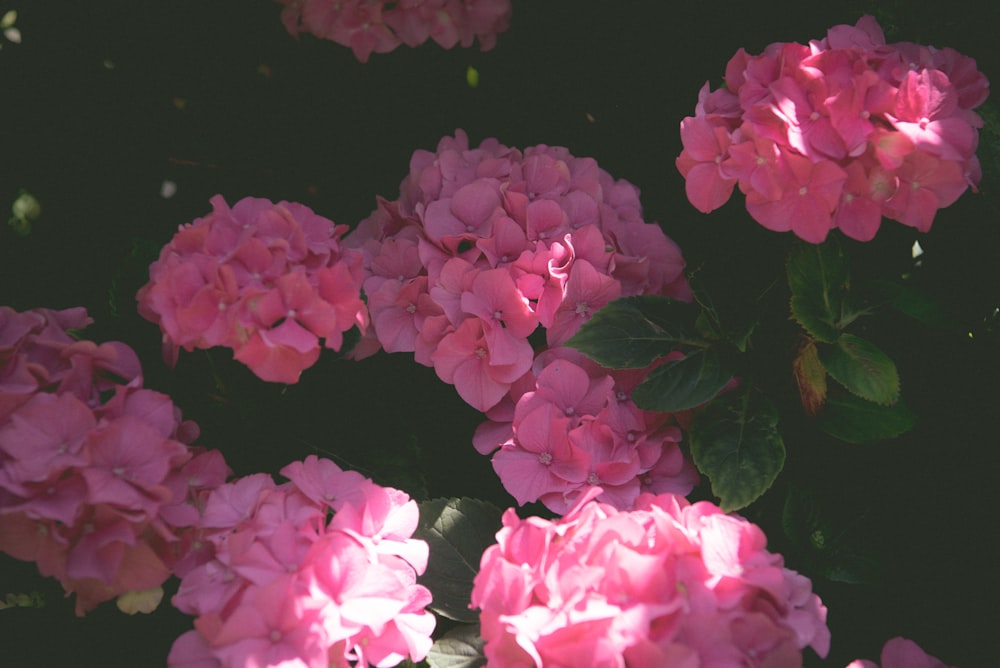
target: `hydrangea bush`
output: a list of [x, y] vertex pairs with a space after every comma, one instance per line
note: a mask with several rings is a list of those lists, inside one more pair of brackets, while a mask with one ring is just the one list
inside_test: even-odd
[[[731, 359], [752, 352], [747, 331], [725, 330], [705, 293], [689, 283], [680, 249], [657, 225], [644, 220], [637, 187], [564, 148], [540, 144], [520, 150], [488, 138], [475, 148], [461, 129], [430, 150], [416, 150], [396, 199], [378, 198], [378, 208], [351, 231], [295, 202], [213, 197], [211, 213], [181, 227], [153, 264], [137, 297], [139, 314], [160, 327], [165, 360], [173, 367], [180, 351], [224, 347], [261, 380], [294, 385], [328, 348], [359, 363], [380, 351], [411, 354], [486, 418], [470, 438], [518, 505], [539, 501], [541, 517], [463, 499], [418, 501], [315, 454], [282, 467], [283, 483], [262, 472], [235, 477], [220, 452], [194, 444], [200, 433], [168, 396], [146, 388], [138, 356], [128, 345], [80, 339], [91, 320], [84, 309], [16, 311], [0, 305], [0, 550], [58, 580], [81, 616], [111, 598], [128, 614], [156, 609], [171, 575], [180, 580], [171, 605], [194, 618], [193, 627], [175, 640], [166, 662], [176, 668], [236, 666], [464, 665], [527, 666], [797, 666], [831, 651], [827, 612], [809, 577], [788, 568], [757, 524], [733, 512], [760, 498], [783, 468], [785, 452], [773, 407]], [[683, 151], [677, 161], [693, 205], [706, 213], [721, 206], [739, 184], [751, 217], [773, 231], [790, 231], [813, 246], [796, 245], [786, 265], [792, 318], [803, 328], [792, 371], [807, 415], [849, 397], [879, 423], [904, 415], [895, 365], [875, 345], [844, 329], [870, 309], [856, 306], [844, 252], [825, 238], [834, 227], [855, 241], [871, 241], [885, 216], [922, 231], [982, 175], [975, 152], [988, 83], [970, 57], [908, 43], [887, 44], [875, 19], [864, 17], [854, 26], [836, 26], [807, 46], [777, 42], [755, 57], [740, 49], [727, 66], [725, 88], [700, 92], [695, 116], [681, 121]], [[432, 38], [446, 48], [478, 39], [487, 50], [510, 20], [507, 0], [399, 2], [281, 0], [285, 27], [349, 45], [358, 59]], [[882, 649], [881, 668], [945, 666], [912, 641], [895, 636]], [[721, 503], [688, 500], [702, 473]], [[788, 502], [781, 519], [791, 536], [804, 512]], [[819, 550], [826, 534], [817, 528], [808, 537]], [[827, 401], [827, 376], [843, 391]], [[435, 615], [458, 623], [442, 634]], [[878, 667], [860, 658], [847, 668]]]
[[471, 150], [464, 131], [440, 141], [436, 152], [415, 151], [397, 201], [385, 201], [343, 241], [364, 254], [366, 277], [363, 285], [373, 325], [353, 356], [365, 356], [380, 348], [390, 352], [413, 352], [416, 362], [433, 367], [440, 379], [453, 385], [465, 401], [488, 416], [473, 439], [479, 453], [492, 454], [494, 467], [506, 489], [521, 503], [540, 500], [556, 512], [565, 512], [583, 487], [602, 484], [607, 501], [627, 509], [642, 489], [688, 493], [697, 477], [677, 446], [683, 436], [674, 416], [639, 410], [629, 396], [648, 369], [613, 373], [563, 345], [595, 312], [619, 297], [652, 293], [682, 300], [691, 300], [680, 249], [655, 225], [644, 221], [636, 187], [623, 180], [615, 180], [591, 158], [575, 158], [565, 148], [540, 145], [517, 151], [489, 138]]

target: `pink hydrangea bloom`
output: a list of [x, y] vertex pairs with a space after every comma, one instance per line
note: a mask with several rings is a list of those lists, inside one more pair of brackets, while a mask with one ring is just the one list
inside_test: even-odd
[[304, 32], [351, 48], [356, 58], [365, 64], [372, 53], [387, 53], [403, 43], [413, 48], [431, 39], [447, 50], [458, 44], [469, 48], [477, 38], [483, 51], [495, 47], [497, 35], [509, 27], [511, 12], [510, 0], [403, 0], [396, 2], [387, 0], [276, 0], [283, 5], [281, 20], [287, 31], [294, 36]]
[[564, 517], [553, 521], [532, 517], [521, 520], [512, 509], [506, 510], [496, 544], [485, 551], [474, 584], [471, 607], [478, 608], [487, 661], [494, 665], [687, 666], [710, 665], [801, 666], [803, 649], [809, 646], [821, 657], [827, 655], [830, 640], [825, 608], [812, 590], [808, 579], [784, 567], [782, 556], [768, 552], [761, 529], [706, 502], [691, 504], [675, 494], [641, 495], [630, 513], [594, 500], [603, 490], [591, 487]]
[[[916, 643], [911, 640], [900, 637], [895, 637], [886, 642], [881, 653], [881, 668], [949, 668], [945, 663], [923, 651]], [[859, 659], [851, 662], [846, 668], [880, 668], [880, 665], [868, 660]]]
[[219, 346], [233, 348], [234, 356], [264, 380], [295, 384], [303, 370], [316, 362], [322, 347], [340, 350], [346, 330], [367, 324], [367, 311], [359, 293], [363, 276], [360, 253], [339, 245], [346, 228], [319, 216], [301, 204], [246, 197], [231, 207], [219, 196], [212, 198], [213, 213], [182, 227], [150, 268], [150, 281], [138, 292], [139, 313], [162, 328], [165, 359], [174, 364], [180, 347], [189, 350]]
[[220, 455], [187, 446], [199, 433], [196, 425], [184, 421], [169, 397], [141, 387], [142, 375], [134, 351], [119, 342], [100, 344], [74, 338], [67, 330], [85, 327], [90, 321], [83, 308], [58, 312], [42, 309], [19, 313], [3, 308], [0, 313], [0, 405], [5, 409], [0, 414], [0, 549], [16, 558], [36, 562], [40, 573], [58, 579], [67, 593], [76, 593], [76, 613], [81, 615], [98, 604], [122, 594], [156, 588], [165, 581], [175, 567], [181, 569], [203, 558], [195, 544], [200, 504], [207, 490], [222, 483], [229, 471]]
[[[490, 417], [473, 439], [480, 453], [494, 454], [494, 466], [506, 488], [522, 503], [541, 499], [554, 510], [564, 513], [584, 486], [600, 481], [607, 489], [604, 501], [626, 507], [644, 490], [690, 491], [698, 478], [679, 450], [680, 431], [670, 416], [647, 414], [609, 391], [619, 376], [560, 346], [603, 306], [622, 296], [657, 294], [690, 301], [681, 250], [658, 227], [643, 220], [638, 190], [629, 182], [613, 180], [593, 159], [573, 157], [566, 148], [541, 145], [518, 151], [489, 138], [471, 149], [464, 131], [440, 141], [436, 152], [415, 151], [397, 201], [380, 200], [377, 210], [343, 241], [363, 254], [372, 327], [365, 333], [364, 356], [381, 347], [390, 352], [414, 352], [416, 362], [433, 367], [441, 379], [454, 385], [461, 398]], [[542, 405], [575, 412], [549, 425], [539, 425]], [[574, 380], [556, 380], [561, 369]], [[544, 328], [544, 346], [535, 333]], [[820, 182], [817, 197], [826, 194]]]
[[931, 227], [936, 210], [949, 206], [970, 186], [975, 189], [982, 175], [975, 153], [982, 119], [973, 111], [988, 95], [988, 82], [973, 60], [950, 49], [936, 49], [908, 43], [886, 44], [882, 30], [871, 16], [864, 16], [855, 26], [835, 25], [824, 38], [808, 44], [776, 43], [755, 57], [740, 49], [726, 66], [726, 89], [710, 91], [707, 82], [700, 92], [694, 116], [683, 119], [680, 126], [683, 149], [675, 164], [685, 179], [688, 198], [698, 210], [707, 213], [725, 204], [736, 184], [746, 196], [746, 206], [753, 219], [774, 231], [790, 231], [806, 241], [820, 244], [834, 227], [849, 237], [866, 242], [874, 237], [883, 216], [926, 232]]
[[285, 665], [321, 668], [352, 663], [392, 666], [407, 658], [420, 662], [430, 650], [435, 617], [425, 609], [431, 600], [429, 591], [415, 581], [427, 566], [428, 544], [412, 538], [418, 519], [417, 504], [401, 491], [378, 486], [354, 472], [344, 471], [330, 461], [312, 456], [281, 469], [290, 482], [278, 485], [266, 474], [251, 475], [219, 486], [208, 495], [200, 523], [204, 541], [212, 546], [210, 557], [184, 574], [173, 605], [195, 616], [194, 630], [179, 637], [172, 648], [167, 664], [178, 667], [207, 666]]

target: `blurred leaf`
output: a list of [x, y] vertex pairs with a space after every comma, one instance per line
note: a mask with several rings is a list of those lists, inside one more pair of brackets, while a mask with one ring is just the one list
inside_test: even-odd
[[950, 317], [942, 303], [934, 299], [910, 284], [899, 286], [891, 301], [891, 306], [900, 312], [926, 325], [941, 327], [950, 325], [954, 323], [954, 319]]
[[699, 335], [708, 340], [719, 340], [723, 338], [724, 334], [716, 317], [715, 314], [703, 309], [698, 315], [695, 322], [695, 329]]
[[870, 584], [882, 580], [883, 565], [873, 554], [866, 551], [857, 551], [838, 547], [831, 551], [826, 563], [818, 566], [817, 570], [820, 575], [831, 581], [849, 584]]
[[33, 591], [29, 593], [8, 593], [0, 601], [0, 610], [4, 609], [17, 607], [28, 608], [41, 608], [45, 607], [45, 602], [43, 596], [37, 591]]
[[434, 643], [426, 659], [431, 668], [478, 668], [486, 665], [486, 659], [483, 652], [484, 642], [480, 635], [479, 623], [460, 626], [452, 629]]
[[478, 70], [472, 66], [468, 66], [466, 72], [466, 81], [468, 86], [472, 88], [476, 88], [478, 86], [480, 77]]
[[819, 359], [815, 341], [810, 339], [800, 348], [797, 356], [793, 361], [793, 372], [797, 384], [802, 405], [807, 415], [813, 416], [817, 414], [825, 401], [827, 390], [826, 377], [827, 373]]
[[735, 374], [722, 364], [718, 350], [714, 347], [693, 351], [682, 359], [670, 361], [652, 370], [644, 381], [634, 388], [631, 397], [637, 406], [645, 410], [665, 412], [675, 412], [696, 407], [715, 397]]
[[789, 489], [782, 513], [782, 525], [786, 536], [803, 555], [804, 560], [808, 562], [808, 572], [816, 573], [832, 581], [854, 584], [872, 583], [880, 579], [881, 564], [873, 554], [858, 548], [850, 542], [848, 530], [844, 529], [837, 530], [826, 518], [814, 495], [805, 489], [793, 487]]
[[856, 444], [871, 443], [893, 438], [911, 429], [916, 424], [916, 418], [901, 399], [891, 406], [879, 405], [850, 394], [845, 394], [835, 398], [829, 398], [820, 417], [819, 426], [828, 435], [843, 441]]
[[479, 500], [467, 498], [439, 498], [420, 503], [420, 524], [413, 537], [427, 541], [430, 551], [428, 566], [420, 581], [433, 594], [433, 602], [428, 608], [450, 619], [466, 622], [478, 622], [478, 613], [469, 609], [474, 576], [478, 573], [481, 556], [486, 548], [495, 543], [495, 535], [501, 526], [502, 511], [494, 505]]
[[602, 366], [613, 369], [642, 368], [672, 351], [675, 346], [690, 339], [696, 315], [692, 305], [660, 296], [633, 296], [619, 299], [610, 303], [595, 313], [565, 345], [579, 350]]
[[743, 324], [741, 327], [731, 330], [728, 334], [727, 339], [734, 345], [739, 352], [745, 353], [749, 346], [749, 342], [750, 338], [758, 324], [758, 320], [755, 319]]
[[845, 332], [831, 345], [819, 345], [818, 350], [819, 359], [829, 375], [851, 392], [866, 400], [883, 405], [889, 405], [899, 400], [899, 376], [894, 362], [874, 344], [860, 337]]
[[25, 219], [16, 217], [12, 217], [8, 220], [8, 224], [16, 235], [21, 237], [25, 237], [30, 234], [32, 227], [31, 223]]
[[758, 498], [771, 486], [783, 467], [785, 459], [785, 446], [777, 428], [778, 414], [772, 403], [760, 394], [748, 389], [738, 393], [730, 394], [713, 401], [695, 416], [690, 431], [691, 452], [697, 468], [710, 479], [713, 494], [720, 498], [722, 509], [727, 512], [745, 507]]
[[844, 323], [844, 298], [850, 282], [847, 261], [838, 245], [832, 240], [819, 245], [801, 244], [794, 248], [789, 255], [786, 270], [792, 295], [790, 303], [792, 317], [816, 339], [832, 343], [837, 339]]

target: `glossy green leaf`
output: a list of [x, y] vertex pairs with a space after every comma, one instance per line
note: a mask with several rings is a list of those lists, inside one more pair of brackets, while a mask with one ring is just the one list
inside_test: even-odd
[[473, 580], [479, 569], [480, 559], [485, 549], [496, 542], [495, 535], [501, 526], [502, 510], [486, 502], [468, 498], [439, 498], [420, 503], [420, 524], [413, 537], [427, 541], [430, 551], [428, 566], [420, 581], [433, 594], [433, 602], [428, 608], [450, 619], [467, 622], [478, 622], [478, 613], [469, 609]]
[[851, 392], [864, 399], [883, 405], [889, 405], [899, 400], [899, 376], [894, 362], [874, 344], [860, 337], [845, 333], [840, 336], [834, 344], [817, 346], [819, 358], [829, 375]]
[[832, 342], [839, 336], [843, 322], [845, 296], [850, 283], [848, 263], [838, 244], [829, 241], [820, 245], [800, 244], [790, 254], [786, 266], [789, 285], [792, 294], [790, 304], [792, 317], [815, 338], [821, 341]]
[[681, 359], [668, 362], [652, 370], [645, 380], [632, 390], [631, 398], [636, 405], [645, 410], [668, 412], [675, 412], [696, 407], [715, 397], [734, 375], [732, 371], [724, 365], [717, 350], [714, 347], [695, 351]]
[[696, 315], [691, 305], [664, 297], [654, 296], [636, 296], [619, 299], [607, 305], [594, 314], [565, 345], [579, 350], [601, 365], [611, 369], [642, 368], [670, 352], [681, 342], [690, 338]]
[[783, 467], [785, 459], [785, 446], [777, 428], [778, 414], [772, 403], [761, 395], [746, 390], [714, 400], [695, 416], [690, 431], [690, 447], [694, 462], [698, 469], [710, 479], [712, 491], [720, 500], [720, 507], [727, 512], [745, 507], [758, 498], [771, 486]]
[[871, 443], [893, 438], [911, 429], [916, 424], [916, 417], [901, 400], [890, 406], [883, 406], [849, 394], [833, 398], [829, 398], [820, 417], [819, 426], [828, 435], [846, 442], [858, 444]]
[[484, 642], [480, 635], [479, 623], [463, 625], [452, 629], [434, 643], [425, 659], [431, 668], [478, 668], [487, 664], [483, 649]]

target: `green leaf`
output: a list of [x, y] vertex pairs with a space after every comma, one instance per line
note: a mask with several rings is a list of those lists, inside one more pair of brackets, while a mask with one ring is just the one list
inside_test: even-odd
[[690, 447], [696, 467], [711, 480], [712, 493], [721, 499], [721, 509], [727, 512], [745, 507], [758, 498], [771, 486], [783, 467], [785, 459], [785, 446], [777, 429], [778, 415], [774, 405], [760, 394], [747, 390], [729, 395], [712, 402], [694, 417], [690, 431]]
[[840, 336], [834, 344], [818, 346], [819, 359], [829, 375], [851, 392], [864, 399], [882, 405], [889, 405], [899, 400], [899, 376], [894, 362], [874, 344], [860, 337], [845, 333]]
[[845, 297], [850, 282], [848, 262], [839, 246], [832, 240], [820, 245], [800, 244], [789, 255], [786, 270], [792, 295], [790, 304], [792, 317], [816, 339], [832, 343], [837, 339], [843, 326]]
[[643, 382], [634, 388], [631, 397], [637, 406], [645, 410], [667, 412], [676, 412], [698, 406], [715, 397], [733, 376], [733, 372], [723, 365], [718, 350], [711, 347], [692, 352], [682, 359], [668, 362], [654, 369]]
[[664, 297], [654, 296], [633, 296], [619, 299], [610, 303], [595, 313], [565, 345], [579, 350], [602, 366], [613, 369], [642, 368], [670, 352], [680, 343], [690, 338], [690, 333], [694, 328], [695, 313], [691, 305]]
[[480, 559], [485, 549], [496, 542], [495, 535], [501, 526], [502, 511], [491, 503], [469, 498], [439, 498], [420, 503], [420, 524], [413, 537], [427, 541], [430, 551], [428, 567], [419, 581], [431, 591], [433, 599], [430, 609], [450, 619], [466, 622], [478, 622], [478, 613], [469, 609], [473, 580], [479, 569]]
[[846, 442], [858, 444], [871, 443], [893, 438], [911, 429], [916, 424], [916, 417], [901, 400], [890, 406], [879, 405], [850, 394], [828, 399], [820, 418], [819, 427], [830, 436]]
[[436, 641], [430, 650], [426, 659], [431, 668], [478, 668], [487, 664], [483, 649], [484, 642], [480, 635], [480, 628], [478, 623], [456, 627], [449, 631], [441, 638]]

